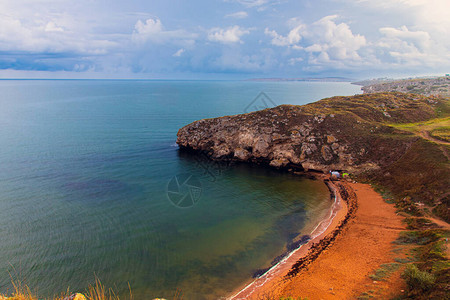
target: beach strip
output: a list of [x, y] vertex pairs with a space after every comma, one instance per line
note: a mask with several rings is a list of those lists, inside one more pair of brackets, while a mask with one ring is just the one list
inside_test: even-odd
[[341, 187], [338, 186], [331, 181], [325, 181], [333, 196], [334, 201], [329, 213], [326, 218], [319, 222], [310, 234], [311, 238], [309, 241], [290, 253], [279, 262], [273, 266], [265, 273], [248, 284], [234, 292], [232, 296], [228, 297], [229, 300], [236, 300], [249, 299], [271, 294], [282, 287], [286, 276], [296, 262], [307, 256], [312, 245], [317, 244], [338, 227], [338, 226], [347, 215], [348, 213], [347, 199], [342, 199], [340, 191]]
[[[307, 254], [292, 265], [294, 266], [300, 262], [308, 262], [290, 278], [286, 279], [285, 273], [281, 272], [253, 290], [251, 294], [239, 294], [239, 299], [276, 299], [280, 297], [306, 297], [310, 299], [354, 299], [369, 290], [376, 290], [380, 298], [386, 299], [400, 294], [406, 288], [401, 280], [391, 280], [379, 282], [373, 280], [369, 277], [382, 264], [393, 263], [395, 258], [393, 242], [405, 228], [402, 217], [397, 214], [394, 206], [385, 202], [383, 198], [368, 184], [341, 182], [336, 184], [339, 188], [339, 193], [344, 196], [349, 197], [351, 206], [353, 196], [357, 204], [357, 209], [347, 207], [347, 215], [338, 223], [338, 216], [319, 242], [311, 246]], [[332, 243], [321, 249], [316, 244], [323, 243], [333, 235]], [[314, 248], [321, 250], [319, 254], [315, 253]]]

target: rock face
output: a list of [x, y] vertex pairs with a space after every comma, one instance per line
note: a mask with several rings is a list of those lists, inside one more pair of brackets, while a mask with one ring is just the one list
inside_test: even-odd
[[433, 105], [438, 101], [423, 96], [402, 94], [384, 94], [358, 95], [351, 97], [336, 97], [319, 101], [315, 103], [303, 106], [284, 105], [251, 113], [196, 121], [180, 129], [177, 135], [177, 144], [183, 149], [204, 152], [213, 159], [244, 161], [266, 164], [278, 168], [289, 168], [327, 172], [332, 169], [348, 171], [354, 173], [377, 169], [398, 159], [406, 150], [415, 138], [398, 132], [394, 128], [384, 124], [388, 123], [413, 122], [430, 118], [435, 114]]

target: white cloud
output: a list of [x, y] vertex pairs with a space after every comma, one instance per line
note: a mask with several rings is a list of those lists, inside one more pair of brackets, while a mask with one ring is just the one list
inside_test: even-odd
[[[356, 61], [360, 61], [361, 58], [357, 51], [366, 45], [366, 40], [364, 36], [358, 34], [354, 34], [346, 23], [335, 23], [336, 15], [332, 15], [323, 18], [309, 25], [300, 24], [291, 29], [286, 36], [281, 35], [273, 30], [265, 29], [265, 34], [272, 37], [271, 44], [278, 46], [289, 47], [296, 50], [302, 50], [309, 54], [309, 63], [316, 64], [329, 63], [335, 61], [341, 61], [347, 64], [352, 64]], [[299, 23], [292, 20], [289, 22], [292, 26]], [[298, 62], [297, 58], [294, 62]]]
[[341, 23], [337, 24], [333, 21], [338, 17], [334, 15], [332, 16], [327, 16], [312, 24], [312, 26], [305, 31], [305, 37], [314, 42], [306, 51], [313, 53], [326, 54], [331, 60], [359, 60], [360, 58], [357, 50], [366, 45], [366, 40], [364, 36], [358, 34], [354, 34], [346, 23]]
[[[310, 24], [301, 24], [294, 18], [287, 23], [290, 28], [286, 35], [279, 34], [276, 30], [265, 29], [265, 34], [271, 38], [271, 45], [298, 50], [296, 57], [292, 57], [292, 52], [287, 50], [283, 52], [289, 65], [295, 65], [302, 61], [306, 62], [303, 69], [309, 71], [318, 71], [328, 69], [359, 69], [367, 67], [378, 69], [387, 69], [394, 67], [399, 67], [413, 69], [441, 69], [445, 66], [450, 66], [450, 45], [445, 45], [449, 35], [444, 35], [440, 38], [433, 38], [433, 34], [426, 30], [412, 29], [408, 26], [392, 27], [386, 26], [378, 29], [380, 36], [372, 35], [369, 39], [360, 34], [354, 33], [348, 24], [344, 22], [337, 22], [338, 16], [330, 15]], [[423, 1], [414, 1], [417, 6], [423, 5]]]
[[[390, 23], [400, 20], [412, 30], [420, 30], [428, 32], [431, 36], [450, 46], [450, 33], [449, 35], [450, 21], [449, 14], [450, 8], [450, 4], [449, 0], [379, 0], [375, 1], [363, 0], [353, 1], [355, 0], [340, 0], [355, 4], [355, 10], [361, 11], [361, 8], [371, 12], [374, 16], [378, 16], [379, 19], [385, 20], [386, 26]], [[391, 18], [394, 13], [395, 19]], [[386, 19], [382, 18], [386, 15]]]
[[95, 55], [107, 53], [109, 49], [117, 46], [117, 44], [104, 38], [100, 38], [91, 34], [80, 35], [72, 31], [67, 32], [61, 27], [57, 26], [55, 22], [51, 21], [43, 24], [43, 20], [21, 20], [16, 18], [5, 16], [0, 17], [0, 50], [5, 51], [21, 51], [37, 53], [38, 52], [51, 52], [55, 53], [68, 52], [83, 54], [91, 54]]
[[61, 27], [59, 27], [53, 22], [48, 22], [45, 27], [44, 30], [44, 31], [49, 32], [62, 32], [65, 30]]
[[167, 43], [180, 44], [193, 44], [197, 36], [196, 34], [190, 33], [184, 30], [173, 30], [171, 31], [165, 30], [159, 18], [150, 18], [143, 22], [139, 19], [135, 25], [135, 28], [132, 34], [132, 40], [137, 43], [142, 44], [147, 42], [151, 42], [161, 44]]
[[279, 35], [276, 31], [272, 30], [272, 31], [267, 28], [265, 30], [265, 34], [272, 37], [272, 41], [270, 42], [274, 45], [279, 46], [291, 46], [295, 45], [299, 43], [302, 37], [301, 36], [301, 31], [305, 29], [305, 26], [301, 24], [292, 29], [286, 36]]
[[186, 50], [182, 48], [180, 49], [173, 54], [174, 57], [181, 57], [181, 56]]
[[241, 4], [247, 7], [258, 7], [266, 4], [270, 1], [268, 0], [226, 0], [229, 2], [236, 2]]
[[241, 11], [237, 12], [225, 15], [226, 18], [232, 18], [239, 19], [243, 19], [248, 17], [248, 13], [244, 11]]
[[429, 33], [424, 31], [409, 31], [406, 26], [402, 26], [400, 29], [389, 27], [380, 28], [379, 30], [385, 37], [385, 41], [390, 40], [392, 41], [395, 40], [399, 41], [400, 40], [412, 45], [418, 49], [423, 51], [427, 49], [431, 46], [431, 39]]
[[[205, 11], [214, 18], [194, 19], [188, 14], [181, 18], [178, 12], [148, 1], [132, 6], [116, 0], [107, 3], [89, 0], [16, 0], [0, 2], [0, 68], [46, 68], [47, 64], [54, 70], [60, 67], [65, 70], [73, 69], [82, 72], [89, 70], [102, 71], [122, 68], [131, 72], [151, 72], [163, 70], [169, 74], [175, 70], [193, 70], [197, 72], [244, 71], [260, 71], [286, 74], [291, 70], [332, 70], [341, 71], [382, 70], [388, 73], [392, 70], [427, 70], [431, 73], [450, 68], [450, 0], [325, 0], [321, 5], [307, 4], [314, 1], [258, 0], [224, 0], [231, 11]], [[160, 19], [148, 13], [159, 9], [167, 19]], [[192, 2], [192, 10], [203, 9], [202, 4]], [[252, 28], [229, 25], [234, 19], [238, 25], [251, 24]], [[298, 10], [298, 19], [285, 20]], [[234, 45], [227, 47], [218, 47], [216, 43]], [[255, 12], [267, 9], [264, 15]], [[284, 22], [285, 28], [279, 27]]]
[[241, 38], [242, 36], [250, 33], [250, 31], [246, 29], [242, 29], [238, 26], [237, 25], [230, 27], [227, 29], [215, 28], [211, 29], [209, 33], [208, 34], [208, 39], [211, 41], [218, 42], [226, 44], [235, 43], [242, 43]]
[[399, 63], [407, 65], [416, 65], [420, 64], [424, 66], [431, 66], [441, 64], [448, 64], [450, 58], [448, 49], [433, 41], [429, 33], [424, 31], [411, 31], [405, 26], [398, 28], [386, 27], [378, 29], [383, 36], [383, 37], [376, 42], [375, 46], [382, 54], [387, 55], [392, 59], [394, 63]]
[[163, 31], [163, 27], [161, 21], [158, 19], [146, 19], [145, 23], [140, 20], [139, 19], [135, 25], [135, 33], [141, 36], [141, 37], [145, 36], [158, 35]]

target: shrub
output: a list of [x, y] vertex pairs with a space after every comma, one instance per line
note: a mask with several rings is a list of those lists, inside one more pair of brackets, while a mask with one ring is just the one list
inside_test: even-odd
[[425, 245], [430, 243], [436, 241], [442, 237], [441, 232], [440, 230], [425, 230], [423, 231], [407, 231], [401, 232], [399, 238], [393, 243], [400, 244], [412, 244]]
[[382, 264], [379, 269], [376, 270], [374, 274], [369, 275], [369, 279], [370, 278], [377, 281], [384, 280], [392, 274], [392, 272], [396, 271], [399, 267], [400, 265], [397, 263], [391, 263], [387, 264]]
[[407, 229], [412, 230], [420, 230], [433, 228], [437, 228], [440, 227], [436, 224], [425, 218], [407, 218], [403, 221], [407, 224]]
[[433, 287], [435, 280], [435, 276], [425, 271], [420, 271], [416, 265], [412, 264], [407, 266], [402, 276], [405, 280], [407, 284], [409, 291], [411, 295], [423, 295], [423, 293], [429, 290]]

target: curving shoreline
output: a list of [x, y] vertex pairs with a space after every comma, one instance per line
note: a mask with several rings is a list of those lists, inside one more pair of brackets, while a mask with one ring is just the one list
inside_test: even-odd
[[233, 292], [233, 294], [225, 299], [236, 300], [247, 299], [272, 292], [277, 289], [290, 277], [294, 276], [312, 262], [326, 249], [330, 246], [335, 239], [344, 229], [349, 220], [353, 217], [357, 207], [356, 197], [353, 196], [353, 192], [349, 186], [344, 184], [329, 181], [323, 176], [315, 174], [315, 177], [324, 181], [330, 191], [330, 195], [334, 198], [328, 217], [320, 222], [311, 232], [311, 239], [306, 243], [291, 252], [279, 262], [273, 266], [265, 273], [244, 286]]
[[[199, 120], [183, 127], [178, 132], [177, 143], [181, 149], [203, 153], [214, 160], [223, 161], [239, 161], [264, 165], [295, 172], [316, 172], [327, 173], [334, 170], [344, 171], [364, 181], [370, 181], [392, 192], [393, 196], [403, 199], [399, 204], [401, 209], [417, 210], [413, 203], [419, 201], [433, 203], [441, 217], [447, 218], [448, 205], [436, 199], [444, 199], [447, 185], [448, 171], [445, 164], [449, 162], [447, 152], [441, 145], [436, 146], [421, 135], [413, 132], [423, 128], [415, 128], [412, 133], [405, 129], [411, 124], [426, 121], [437, 122], [441, 110], [448, 107], [448, 101], [444, 98], [398, 93], [377, 93], [324, 99], [304, 106], [285, 105], [246, 114]], [[263, 279], [242, 288], [231, 299], [250, 298], [242, 295], [247, 291], [260, 294], [265, 298], [275, 298], [274, 296], [348, 299], [358, 297], [357, 292], [370, 285], [369, 275], [384, 263], [396, 263], [391, 252], [393, 243], [405, 227], [394, 206], [389, 204], [367, 184], [347, 183], [339, 185], [339, 194], [354, 200], [340, 223], [330, 225], [327, 234], [316, 243], [312, 241], [296, 252], [305, 252], [308, 246], [310, 251], [290, 265], [294, 267], [275, 280], [266, 280], [280, 265], [263, 275]], [[340, 289], [340, 298], [335, 296], [335, 288]], [[283, 279], [290, 274], [290, 283]], [[296, 287], [287, 290], [281, 286]], [[308, 273], [308, 279], [302, 274], [297, 273]]]
[[[394, 242], [398, 237], [399, 232], [405, 229], [402, 216], [396, 214], [396, 209], [393, 205], [388, 203], [368, 184], [343, 182], [338, 184], [345, 187], [338, 193], [345, 197], [347, 192], [350, 199], [348, 213], [338, 222], [337, 217], [326, 234], [309, 248], [307, 253], [293, 264], [294, 268], [290, 269], [255, 289], [251, 295], [240, 297], [242, 299], [274, 299], [285, 297], [317, 299], [355, 299], [368, 290], [377, 290], [378, 296], [382, 299], [389, 298], [400, 293], [406, 288], [400, 279], [391, 281], [375, 281], [369, 277], [380, 265], [394, 263], [397, 256], [394, 250], [395, 246]], [[293, 273], [291, 277], [285, 277], [289, 272]], [[352, 210], [352, 202], [355, 206]]]

